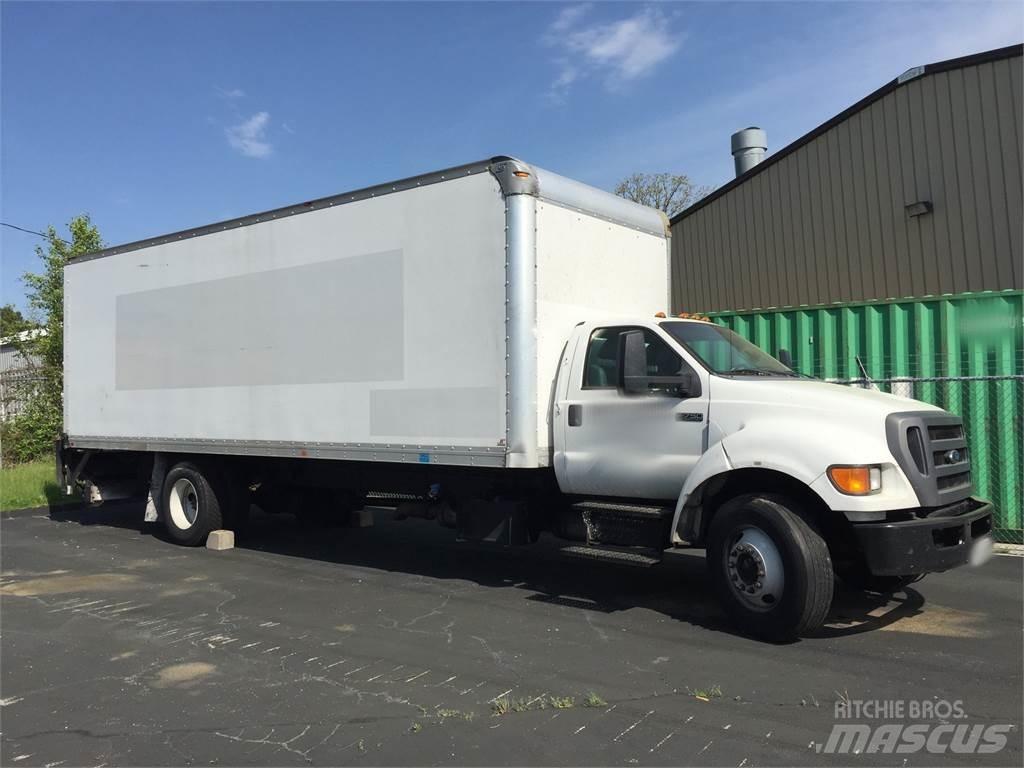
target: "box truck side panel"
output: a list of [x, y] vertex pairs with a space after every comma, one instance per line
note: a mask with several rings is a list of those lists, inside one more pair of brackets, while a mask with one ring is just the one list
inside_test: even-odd
[[575, 210], [541, 199], [537, 203], [538, 389], [538, 441], [541, 445], [538, 455], [548, 459], [551, 443], [550, 426], [551, 399], [562, 348], [575, 325], [582, 321], [620, 316], [649, 316], [668, 309], [667, 277], [668, 271], [668, 253], [666, 237]]
[[72, 443], [82, 446], [156, 449], [168, 445], [184, 450], [364, 458], [462, 463], [471, 448], [501, 462], [505, 434], [505, 204], [495, 177], [483, 172], [414, 189], [74, 263], [66, 269], [66, 428]]

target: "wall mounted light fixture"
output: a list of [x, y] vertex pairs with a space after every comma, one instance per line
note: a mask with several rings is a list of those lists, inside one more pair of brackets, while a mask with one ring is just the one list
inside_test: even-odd
[[915, 217], [930, 213], [933, 211], [933, 205], [931, 201], [923, 200], [910, 203], [905, 206], [906, 213], [909, 218]]

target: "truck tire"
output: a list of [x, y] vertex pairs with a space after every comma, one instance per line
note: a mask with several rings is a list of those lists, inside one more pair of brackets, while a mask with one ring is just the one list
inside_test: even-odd
[[177, 543], [188, 546], [202, 545], [211, 531], [219, 529], [223, 527], [222, 506], [222, 497], [227, 501], [225, 490], [218, 491], [211, 479], [217, 476], [208, 473], [192, 462], [180, 462], [172, 467], [165, 477], [163, 488], [163, 518], [168, 535]]
[[743, 633], [775, 641], [788, 641], [819, 628], [827, 616], [833, 596], [834, 578], [830, 555], [825, 540], [797, 511], [795, 504], [784, 497], [752, 494], [741, 496], [726, 502], [712, 519], [708, 538], [707, 563], [712, 583], [725, 611]]

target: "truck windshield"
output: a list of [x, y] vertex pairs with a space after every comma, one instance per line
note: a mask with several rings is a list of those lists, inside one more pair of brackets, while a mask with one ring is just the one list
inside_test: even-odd
[[757, 376], [800, 376], [789, 368], [731, 330], [708, 322], [692, 322], [671, 321], [661, 323], [661, 327], [713, 372], [724, 375]]

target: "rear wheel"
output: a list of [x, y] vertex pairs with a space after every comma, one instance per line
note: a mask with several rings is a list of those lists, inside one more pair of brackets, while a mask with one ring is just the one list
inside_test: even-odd
[[182, 462], [175, 465], [166, 475], [163, 486], [163, 519], [168, 535], [177, 543], [189, 546], [201, 545], [211, 531], [223, 526], [222, 507], [226, 499], [226, 491], [215, 488], [210, 475], [194, 463]]
[[780, 496], [745, 495], [728, 501], [713, 518], [708, 538], [707, 563], [712, 582], [726, 612], [742, 632], [768, 639], [786, 641], [819, 628], [827, 616], [833, 593], [833, 570], [827, 546], [823, 538], [798, 512], [794, 503]]

